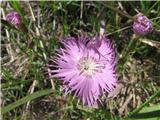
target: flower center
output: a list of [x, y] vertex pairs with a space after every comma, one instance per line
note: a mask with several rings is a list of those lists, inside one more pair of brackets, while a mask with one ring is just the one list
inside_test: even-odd
[[85, 58], [81, 58], [79, 61], [78, 68], [80, 71], [80, 73], [84, 73], [85, 75], [90, 76], [96, 73], [97, 72], [101, 72], [104, 67], [104, 65], [103, 65], [99, 63], [98, 63], [96, 59], [92, 57], [83, 57]]

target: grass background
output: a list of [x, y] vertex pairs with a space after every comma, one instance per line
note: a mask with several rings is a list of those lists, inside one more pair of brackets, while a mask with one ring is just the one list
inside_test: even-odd
[[[160, 1], [120, 1], [122, 2], [114, 1], [102, 2], [94, 1], [90, 2], [72, 1], [35, 1], [29, 2], [7, 1], [1, 3], [1, 108], [1, 115], [3, 116], [3, 120], [102, 120], [141, 119], [156, 120], [160, 119], [160, 39], [160, 35], [155, 32], [150, 33], [145, 36], [136, 37], [132, 30], [132, 20], [120, 14], [111, 8], [115, 8], [127, 13], [131, 16], [135, 16], [138, 11], [142, 13], [152, 20], [153, 25], [156, 30], [160, 30]], [[100, 108], [87, 108], [77, 103], [77, 99], [73, 99], [71, 95], [66, 96], [62, 90], [61, 83], [57, 80], [53, 79], [49, 79], [48, 74], [49, 69], [48, 69], [47, 65], [50, 61], [51, 56], [54, 54], [56, 48], [60, 48], [59, 38], [62, 37], [73, 36], [86, 33], [93, 36], [98, 34], [101, 26], [101, 21], [104, 14], [106, 17], [106, 34], [113, 40], [119, 61], [117, 68], [118, 79], [122, 83], [117, 95], [114, 98], [110, 99], [105, 95], [101, 97], [103, 104], [98, 107]], [[26, 33], [24, 28], [18, 29], [7, 24], [2, 20], [7, 13], [13, 10], [19, 12], [28, 31]]]

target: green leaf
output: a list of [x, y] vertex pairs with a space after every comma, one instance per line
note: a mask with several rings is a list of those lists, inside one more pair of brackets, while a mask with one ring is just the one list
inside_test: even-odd
[[126, 116], [123, 118], [129, 118], [129, 120], [133, 118], [137, 120], [138, 119], [142, 120], [144, 119], [146, 120], [148, 118], [150, 120], [156, 120], [160, 119], [160, 104], [156, 105], [153, 107], [146, 107], [149, 103], [157, 97], [160, 96], [160, 90], [158, 91], [153, 95], [145, 102], [139, 107], [135, 109], [130, 113]]
[[23, 104], [27, 102], [42, 96], [49, 94], [53, 92], [56, 92], [51, 89], [47, 89], [45, 90], [38, 91], [32, 94], [28, 95], [27, 96], [22, 98], [22, 99], [19, 100], [14, 103], [13, 103], [1, 108], [1, 114], [4, 114], [10, 111]]
[[[145, 107], [138, 113], [143, 113], [155, 111], [160, 111], [160, 104], [156, 104], [158, 105], [154, 105], [149, 107]], [[160, 114], [159, 115], [160, 117]]]
[[160, 120], [160, 104], [152, 106], [148, 107], [145, 107], [138, 113], [130, 117], [133, 118], [136, 120], [158, 120], [159, 119]]

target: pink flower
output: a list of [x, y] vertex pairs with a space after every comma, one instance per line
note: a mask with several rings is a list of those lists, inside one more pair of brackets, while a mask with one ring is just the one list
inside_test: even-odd
[[136, 34], [141, 35], [145, 35], [153, 30], [152, 23], [147, 17], [140, 13], [136, 16], [136, 18], [133, 24], [133, 30]]
[[22, 21], [20, 16], [18, 12], [12, 11], [13, 12], [9, 12], [6, 16], [6, 20], [10, 23], [18, 27], [20, 26]]
[[[71, 37], [66, 39], [65, 39], [61, 42], [64, 46], [64, 48], [59, 48], [58, 52], [52, 61], [56, 64], [56, 69], [51, 70], [51, 77], [55, 77], [58, 78], [63, 81], [64, 89], [67, 93], [74, 93], [74, 96], [79, 98], [83, 103], [84, 105], [91, 106], [97, 105], [97, 102], [100, 101], [100, 96], [105, 92], [111, 92], [113, 89], [117, 84], [117, 80], [115, 72], [116, 59], [114, 50], [113, 50], [111, 41], [108, 39], [104, 37], [100, 39], [99, 37], [89, 38], [77, 37], [79, 38]], [[87, 43], [86, 40], [90, 40]]]

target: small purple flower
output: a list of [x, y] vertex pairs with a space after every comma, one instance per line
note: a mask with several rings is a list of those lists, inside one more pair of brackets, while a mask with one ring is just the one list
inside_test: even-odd
[[6, 16], [6, 20], [10, 23], [18, 27], [20, 26], [22, 21], [20, 16], [18, 12], [12, 11], [13, 12], [9, 12]]
[[117, 80], [115, 70], [116, 61], [115, 53], [112, 47], [112, 44], [110, 40], [104, 37], [100, 39], [99, 37], [89, 38], [90, 41], [86, 43], [85, 41], [89, 39], [84, 37], [82, 37], [74, 38], [76, 37], [72, 37], [65, 39], [61, 42], [64, 46], [64, 48], [59, 48], [57, 55], [51, 60], [57, 65], [53, 65], [56, 69], [51, 70], [51, 77], [58, 78], [63, 81], [64, 89], [67, 93], [74, 93], [74, 97], [78, 97], [83, 103], [85, 105], [89, 106], [93, 106], [97, 105], [97, 102], [100, 101], [100, 96], [105, 92], [111, 92], [117, 84]]
[[134, 22], [133, 25], [133, 30], [136, 34], [141, 35], [145, 35], [153, 30], [152, 23], [148, 18], [141, 13], [139, 13], [136, 17]]

